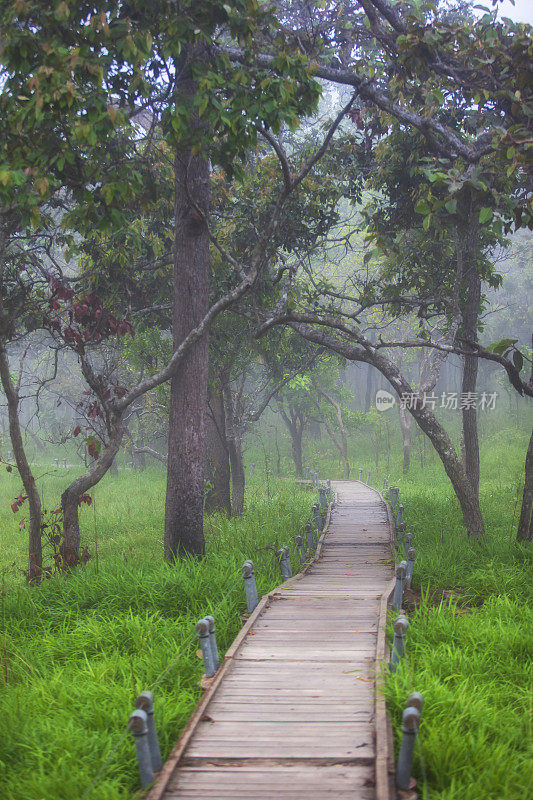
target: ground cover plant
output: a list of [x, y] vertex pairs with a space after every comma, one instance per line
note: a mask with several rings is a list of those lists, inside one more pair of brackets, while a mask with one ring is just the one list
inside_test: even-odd
[[481, 505], [486, 519], [486, 536], [482, 543], [474, 543], [461, 533], [460, 515], [444, 478], [434, 466], [404, 478], [396, 474], [393, 482], [401, 487], [401, 499], [405, 507], [408, 530], [413, 533], [417, 552], [412, 594], [406, 598], [410, 624], [406, 640], [406, 656], [394, 676], [387, 677], [385, 689], [398, 748], [401, 734], [401, 715], [410, 691], [421, 691], [425, 700], [414, 767], [419, 796], [451, 800], [524, 800], [529, 796], [533, 763], [532, 739], [533, 663], [533, 556], [531, 545], [515, 543], [517, 490], [520, 484], [522, 438], [516, 430], [505, 429], [487, 438], [482, 449]]
[[[11, 545], [3, 555], [0, 660], [2, 735], [0, 743], [0, 782], [5, 800], [72, 800], [87, 797], [109, 800], [132, 797], [139, 786], [133, 744], [129, 736], [120, 739], [137, 693], [156, 684], [156, 710], [163, 754], [167, 755], [199, 698], [202, 663], [196, 653], [198, 642], [193, 636], [195, 621], [216, 609], [217, 637], [223, 654], [241, 626], [245, 603], [240, 567], [248, 557], [256, 563], [258, 591], [263, 594], [280, 582], [279, 568], [273, 559], [275, 550], [285, 543], [294, 546], [294, 538], [309, 516], [314, 494], [295, 483], [270, 479], [268, 496], [263, 479], [252, 482], [244, 515], [231, 521], [218, 514], [206, 518], [207, 554], [201, 563], [186, 560], [172, 567], [161, 560], [163, 473], [155, 470], [142, 473], [122, 472], [116, 477], [109, 476], [99, 489], [95, 504], [99, 546], [98, 572], [94, 555], [94, 508], [84, 509], [84, 529], [93, 557], [71, 575], [55, 576], [36, 587], [27, 588], [12, 561], [23, 560], [24, 540], [12, 518], [2, 540], [11, 536]], [[50, 490], [59, 477], [52, 474], [45, 489]], [[236, 584], [234, 589], [218, 608], [229, 589]], [[98, 772], [110, 756], [104, 772]], [[179, 654], [179, 661], [166, 671]]]

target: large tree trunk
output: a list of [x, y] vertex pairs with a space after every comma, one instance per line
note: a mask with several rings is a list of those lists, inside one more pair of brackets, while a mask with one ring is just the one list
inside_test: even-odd
[[78, 564], [80, 559], [79, 555], [80, 541], [79, 514], [79, 499], [102, 479], [111, 466], [120, 446], [124, 432], [121, 418], [117, 418], [114, 422], [109, 441], [107, 445], [102, 451], [88, 472], [74, 480], [61, 495], [61, 503], [63, 514], [63, 542], [61, 546], [61, 552], [64, 568], [68, 569]]
[[[470, 342], [477, 342], [478, 338], [477, 328], [481, 298], [481, 278], [478, 270], [476, 249], [477, 231], [477, 216], [469, 213], [469, 223], [462, 235], [460, 231], [456, 237], [457, 257], [462, 259], [463, 281], [466, 291], [465, 301], [462, 310], [462, 324], [464, 337]], [[476, 391], [479, 360], [476, 355], [465, 355], [463, 359], [462, 384], [462, 425], [465, 467], [467, 475], [476, 497], [479, 493], [480, 467]], [[475, 347], [467, 343], [465, 349], [475, 351]], [[474, 401], [469, 403], [469, 397]]]
[[220, 390], [214, 389], [209, 392], [207, 422], [206, 447], [206, 471], [209, 481], [209, 485], [204, 502], [204, 509], [206, 513], [221, 512], [231, 517], [230, 482], [230, 467], [228, 451], [228, 444], [226, 440], [226, 428], [223, 398]]
[[17, 466], [28, 500], [29, 507], [28, 544], [29, 566], [28, 577], [31, 582], [38, 582], [42, 574], [41, 508], [41, 502], [34, 477], [25, 452], [19, 417], [19, 392], [11, 377], [8, 359], [4, 344], [0, 339], [0, 377], [7, 400], [10, 437]]
[[367, 370], [366, 390], [365, 395], [364, 407], [366, 412], [370, 411], [371, 406], [374, 393], [375, 383], [375, 373], [373, 368], [369, 363]]
[[231, 468], [232, 502], [233, 514], [238, 515], [243, 514], [245, 495], [245, 474], [243, 462], [242, 447], [242, 437], [237, 429], [235, 414], [234, 402], [232, 390], [229, 380], [224, 380], [223, 385], [223, 390], [226, 430], [226, 439], [228, 447]]
[[[203, 518], [205, 426], [208, 372], [208, 343], [207, 335], [191, 347], [171, 381], [168, 445], [168, 463], [165, 514], [164, 550], [166, 559], [171, 561], [186, 554], [202, 556], [205, 549]], [[173, 345], [176, 350], [190, 330], [197, 326], [208, 310], [210, 269], [208, 228], [189, 198], [207, 218], [209, 210], [210, 190], [209, 163], [204, 154], [192, 155], [189, 149], [176, 152], [175, 163], [173, 324]], [[188, 102], [191, 110], [197, 87], [189, 67], [181, 65], [182, 75], [179, 82], [180, 102]], [[199, 131], [200, 125], [197, 116], [193, 116], [190, 124]]]
[[293, 409], [289, 409], [289, 414], [286, 413], [284, 409], [280, 407], [280, 413], [286, 425], [291, 437], [291, 451], [296, 473], [299, 477], [303, 477], [303, 451], [302, 444], [303, 432], [305, 425], [305, 420], [302, 415]]
[[331, 404], [335, 410], [337, 421], [339, 428], [339, 437], [336, 436], [327, 418], [324, 418], [324, 424], [327, 432], [337, 449], [339, 453], [343, 469], [344, 479], [348, 480], [350, 475], [350, 469], [348, 457], [348, 445], [346, 431], [342, 416], [342, 410], [340, 405], [333, 397], [323, 390], [317, 387], [317, 392]]
[[399, 406], [399, 416], [403, 445], [403, 473], [404, 475], [408, 474], [410, 466], [411, 442], [411, 427], [412, 417], [406, 413], [405, 409]]
[[525, 464], [525, 478], [523, 495], [520, 518], [518, 526], [517, 537], [518, 541], [533, 541], [533, 431], [532, 431], [527, 452]]

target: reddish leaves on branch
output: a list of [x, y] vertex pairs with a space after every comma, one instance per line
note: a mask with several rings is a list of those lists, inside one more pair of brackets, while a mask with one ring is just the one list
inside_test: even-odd
[[92, 504], [92, 498], [89, 494], [85, 493], [85, 494], [80, 495], [78, 499], [78, 506], [80, 506], [84, 503], [89, 506]]
[[13, 513], [17, 513], [19, 509], [28, 498], [28, 496], [26, 495], [19, 494], [19, 495], [11, 505], [11, 510], [12, 508]]
[[49, 285], [52, 293], [49, 302], [49, 309], [54, 312], [62, 309], [67, 312], [68, 324], [62, 328], [61, 319], [56, 315], [51, 315], [44, 320], [44, 324], [51, 331], [61, 335], [66, 343], [76, 351], [83, 355], [86, 343], [98, 343], [113, 335], [124, 336], [129, 333], [133, 337], [135, 333], [130, 322], [125, 319], [118, 319], [104, 308], [102, 301], [99, 295], [94, 291], [76, 300], [74, 291], [53, 276], [49, 276]]
[[81, 426], [77, 425], [74, 429], [73, 432], [73, 436], [76, 437], [78, 436], [81, 431]]

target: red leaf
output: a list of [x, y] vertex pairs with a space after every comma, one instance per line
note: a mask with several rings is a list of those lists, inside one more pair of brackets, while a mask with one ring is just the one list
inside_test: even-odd
[[9, 463], [6, 467], [6, 471], [8, 472], [12, 472], [12, 468], [13, 469], [11, 465]]
[[81, 431], [81, 426], [77, 425], [79, 426], [76, 426], [73, 432], [73, 436], [75, 437], [78, 436]]
[[14, 501], [11, 505], [11, 508], [13, 512], [14, 513], [18, 512], [19, 506], [18, 502]]

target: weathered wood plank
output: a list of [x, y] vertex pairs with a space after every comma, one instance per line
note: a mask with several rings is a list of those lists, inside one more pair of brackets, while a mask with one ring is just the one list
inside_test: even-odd
[[339, 502], [331, 518], [327, 535], [322, 534], [316, 560], [301, 573], [280, 586], [260, 604], [229, 651], [211, 689], [203, 699], [147, 800], [231, 800], [275, 800], [322, 800], [327, 797], [343, 800], [391, 800], [387, 775], [390, 746], [383, 701], [378, 689], [380, 659], [384, 659], [384, 598], [393, 576], [391, 542], [393, 530], [387, 509], [378, 492], [358, 482], [335, 483]]

